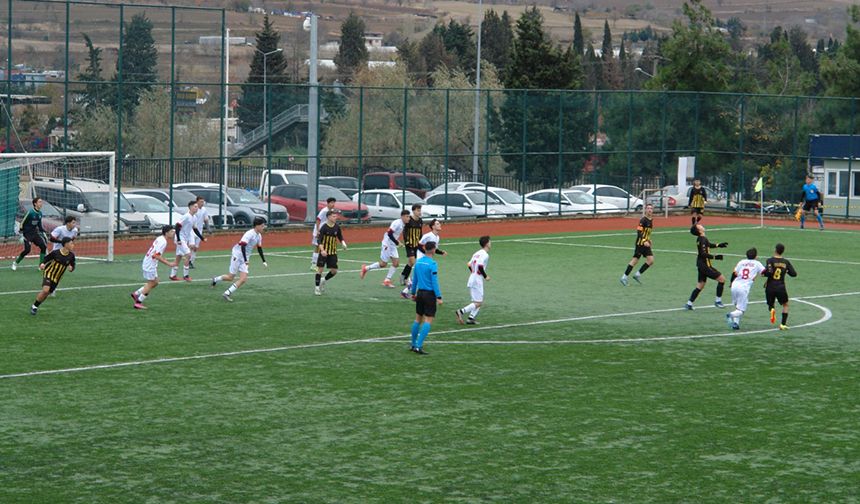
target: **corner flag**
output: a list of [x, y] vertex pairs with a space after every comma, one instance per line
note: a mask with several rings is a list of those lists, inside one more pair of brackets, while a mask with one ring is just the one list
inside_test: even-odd
[[757, 182], [754, 188], [754, 191], [757, 192], [761, 192], [763, 188], [763, 177], [760, 177]]

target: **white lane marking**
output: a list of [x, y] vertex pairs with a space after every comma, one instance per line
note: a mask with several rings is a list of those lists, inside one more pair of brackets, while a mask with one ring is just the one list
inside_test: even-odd
[[[36, 371], [0, 375], [0, 379], [7, 379], [46, 375], [52, 375], [166, 363], [275, 352], [365, 343], [378, 343], [390, 340], [404, 340], [410, 336], [400, 334], [392, 336], [325, 342], [246, 350], [144, 360], [85, 366], [70, 368]], [[437, 335], [522, 327], [605, 318], [621, 317], [655, 313], [681, 311], [685, 308], [670, 308], [657, 310], [591, 315], [548, 320], [505, 324], [439, 331], [432, 333]], [[722, 333], [715, 335], [704, 335], [632, 339], [620, 341], [606, 340], [597, 340], [589, 341], [581, 340], [572, 342], [608, 343], [660, 341], [674, 339], [694, 339], [706, 337], [731, 336], [769, 332], [776, 329], [766, 329], [736, 333]], [[821, 309], [826, 315], [812, 323], [795, 326], [797, 328], [824, 323], [832, 317], [830, 310], [822, 306], [804, 301], [800, 298], [792, 298], [796, 301], [803, 302]], [[856, 295], [860, 292], [852, 292], [817, 296], [818, 298]], [[545, 344], [558, 344], [554, 340]]]

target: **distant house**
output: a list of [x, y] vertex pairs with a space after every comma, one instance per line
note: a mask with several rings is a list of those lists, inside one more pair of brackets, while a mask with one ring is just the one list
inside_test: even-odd
[[812, 134], [809, 141], [809, 171], [815, 176], [816, 182], [824, 194], [826, 211], [828, 214], [845, 215], [846, 204], [850, 209], [850, 215], [855, 216], [860, 215], [860, 135]]

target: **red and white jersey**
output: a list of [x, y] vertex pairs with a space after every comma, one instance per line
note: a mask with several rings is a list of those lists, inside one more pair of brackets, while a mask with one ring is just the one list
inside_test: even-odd
[[153, 272], [157, 271], [158, 259], [165, 251], [167, 246], [167, 238], [163, 235], [156, 238], [147, 252], [142, 263], [142, 269], [145, 271]]
[[174, 237], [174, 241], [177, 242], [181, 241], [186, 244], [194, 244], [192, 240], [194, 236], [193, 230], [195, 222], [194, 216], [189, 213], [191, 212], [185, 212], [177, 222], [181, 227]]
[[488, 252], [482, 248], [473, 254], [473, 255], [469, 262], [469, 268], [471, 272], [467, 283], [467, 287], [472, 287], [483, 284], [484, 277], [480, 274], [479, 266], [486, 270], [488, 266], [489, 256]]
[[313, 235], [315, 238], [318, 234], [320, 226], [326, 221], [329, 210], [327, 206], [321, 209], [317, 215], [314, 226], [313, 231]]
[[765, 270], [765, 267], [757, 260], [742, 259], [744, 260], [739, 261], [734, 270], [737, 276], [732, 285], [744, 285], [748, 287], [752, 285], [756, 277]]
[[385, 246], [396, 247], [396, 245], [389, 237], [389, 230], [390, 234], [397, 238], [401, 235], [405, 226], [401, 218], [396, 218], [398, 219], [393, 220], [384, 235], [381, 243]]
[[262, 243], [262, 235], [256, 232], [256, 230], [252, 228], [245, 232], [240, 242], [235, 245], [232, 250], [233, 255], [240, 258], [242, 257], [241, 245], [244, 244], [246, 251], [246, 256], [250, 255], [254, 247], [260, 246]]
[[[73, 240], [77, 237], [79, 231], [77, 227], [75, 227], [70, 230], [64, 225], [58, 226], [52, 230], [51, 235], [54, 239], [62, 241], [61, 240], [67, 237]], [[61, 243], [53, 242], [52, 251], [60, 249], [63, 245]]]
[[[431, 231], [427, 233], [422, 236], [419, 242], [420, 245], [425, 245], [430, 242], [435, 242], [438, 250], [441, 238], [437, 235]], [[425, 256], [425, 255], [419, 247], [416, 255], [418, 260], [419, 259]]]
[[203, 207], [198, 209], [197, 213], [194, 216], [194, 227], [203, 234], [204, 226], [209, 220], [209, 215], [207, 207]]

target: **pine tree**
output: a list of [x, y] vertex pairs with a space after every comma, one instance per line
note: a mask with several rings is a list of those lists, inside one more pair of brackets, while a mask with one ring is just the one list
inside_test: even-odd
[[[157, 66], [158, 54], [152, 34], [153, 23], [142, 12], [133, 16], [131, 22], [123, 25], [123, 45], [121, 49], [121, 57], [117, 61], [117, 73], [113, 80], [117, 82], [122, 81], [122, 110], [131, 116], [138, 103], [141, 94], [152, 87], [152, 83], [157, 82]], [[116, 105], [116, 97], [113, 93], [110, 98], [112, 105]]]
[[576, 55], [581, 57], [584, 53], [585, 48], [584, 41], [582, 26], [578, 10], [575, 15], [574, 27], [573, 40], [573, 50]]
[[356, 71], [365, 66], [369, 58], [368, 50], [365, 44], [365, 22], [352, 11], [343, 23], [341, 27], [341, 43], [337, 54], [333, 60], [343, 81], [347, 82], [351, 81]]
[[501, 17], [492, 9], [487, 12], [481, 27], [482, 43], [482, 59], [492, 64], [496, 67], [497, 73], [500, 79], [504, 81], [511, 56], [511, 47], [514, 36], [510, 18], [506, 10]]
[[[268, 17], [264, 16], [263, 29], [256, 33], [256, 50], [252, 60], [249, 74], [241, 88], [243, 93], [238, 101], [239, 111], [239, 125], [244, 131], [248, 131], [264, 123], [263, 114], [264, 92], [263, 81], [268, 83], [267, 107], [269, 117], [273, 117], [286, 108], [302, 101], [298, 90], [282, 86], [290, 81], [286, 75], [287, 61], [282, 52], [273, 52], [279, 48], [280, 40], [280, 35], [274, 28]], [[265, 58], [265, 69], [263, 53], [270, 53]]]
[[458, 68], [471, 77], [474, 77], [476, 60], [476, 48], [471, 27], [464, 23], [462, 24], [452, 19], [447, 26], [443, 23], [437, 24], [434, 28], [433, 32], [438, 34], [442, 38], [446, 52], [453, 57], [453, 64], [450, 69]]
[[619, 67], [615, 58], [612, 43], [612, 38], [608, 20], [605, 21], [604, 32], [601, 54], [601, 75], [602, 87], [599, 89], [621, 89], [623, 84]]
[[103, 77], [101, 64], [102, 58], [102, 48], [95, 47], [90, 37], [84, 33], [83, 36], [87, 50], [87, 64], [84, 70], [77, 75], [76, 80], [86, 83], [85, 91], [82, 93], [81, 104], [84, 109], [88, 109], [104, 103], [106, 95], [109, 91]]

